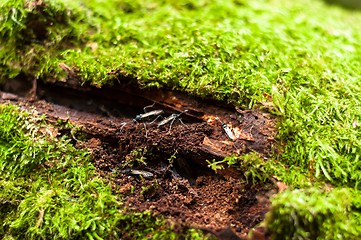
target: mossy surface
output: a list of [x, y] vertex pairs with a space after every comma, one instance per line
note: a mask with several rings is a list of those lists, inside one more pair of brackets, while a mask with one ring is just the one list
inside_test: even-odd
[[272, 229], [273, 239], [359, 239], [361, 235], [360, 223], [361, 217], [360, 211], [361, 203], [359, 196], [361, 192], [346, 188], [339, 188], [328, 191], [322, 191], [316, 188], [309, 188], [300, 190], [286, 191], [280, 194], [273, 202], [271, 211], [267, 215], [266, 223], [269, 228]]
[[[248, 171], [259, 180], [274, 173], [287, 184], [296, 188], [320, 187], [326, 182], [342, 190], [330, 190], [332, 197], [336, 199], [342, 195], [339, 191], [360, 191], [361, 171], [360, 153], [361, 149], [360, 131], [361, 123], [361, 24], [361, 12], [349, 11], [315, 0], [307, 0], [300, 2], [283, 0], [255, 1], [194, 1], [190, 0], [170, 1], [135, 1], [117, 0], [107, 1], [95, 0], [74, 2], [66, 0], [48, 1], [37, 1], [5, 0], [0, 5], [0, 79], [4, 81], [21, 76], [49, 81], [61, 81], [71, 77], [100, 87], [126, 77], [132, 78], [144, 87], [163, 87], [185, 91], [194, 95], [228, 101], [246, 108], [259, 106], [267, 108], [280, 117], [278, 138], [284, 148], [281, 154], [266, 162], [260, 162], [254, 158], [247, 158], [251, 162], [257, 161], [257, 167]], [[34, 162], [27, 160], [27, 151], [20, 155], [21, 146], [4, 145], [3, 149], [13, 150], [4, 159], [20, 156], [20, 165], [14, 163], [13, 167], [26, 176], [28, 169], [44, 164], [39, 160], [48, 157], [45, 153]], [[329, 196], [322, 190], [312, 190], [312, 194], [302, 195], [311, 210], [320, 206], [322, 201]], [[338, 205], [337, 209], [353, 219], [350, 224], [358, 231], [354, 224], [360, 222], [359, 208], [351, 204]], [[282, 220], [282, 216], [274, 212], [302, 211], [294, 206], [280, 205], [274, 200], [273, 216]], [[340, 237], [347, 238], [350, 232], [336, 223], [330, 222]], [[273, 224], [270, 229], [276, 234], [277, 225]], [[280, 220], [274, 222], [284, 226], [288, 224]], [[314, 218], [322, 224], [326, 218]], [[309, 204], [313, 197], [317, 199], [316, 204]], [[350, 194], [350, 199], [356, 199], [358, 194]], [[326, 228], [318, 234], [326, 234]], [[19, 199], [14, 195], [15, 203]], [[308, 214], [299, 213], [302, 217]], [[15, 189], [23, 190], [15, 185]], [[4, 144], [10, 144], [4, 139]]]

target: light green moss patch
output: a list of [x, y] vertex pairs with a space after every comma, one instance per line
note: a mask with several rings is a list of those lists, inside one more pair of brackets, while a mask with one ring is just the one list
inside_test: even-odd
[[283, 192], [273, 200], [272, 209], [267, 215], [266, 220], [266, 224], [272, 233], [273, 239], [359, 239], [361, 236], [361, 209], [360, 192], [347, 188], [324, 191], [312, 188], [305, 190], [296, 190]]

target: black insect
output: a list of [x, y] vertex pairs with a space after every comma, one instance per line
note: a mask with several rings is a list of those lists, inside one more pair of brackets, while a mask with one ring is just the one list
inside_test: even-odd
[[142, 121], [150, 117], [155, 117], [156, 115], [156, 119], [151, 122], [153, 122], [165, 112], [161, 109], [155, 110], [149, 112], [148, 113], [146, 109], [149, 108], [154, 107], [155, 103], [155, 102], [151, 105], [147, 106], [143, 108], [144, 112], [143, 114], [138, 114], [133, 120], [133, 121], [138, 122], [138, 121]]
[[157, 125], [159, 127], [163, 126], [169, 123], [170, 121], [170, 127], [168, 131], [170, 131], [175, 120], [176, 120], [180, 121], [184, 126], [184, 124], [181, 119], [182, 118], [179, 118], [182, 114], [188, 111], [189, 110], [185, 110], [185, 111], [178, 114], [172, 113], [174, 114], [172, 114], [168, 117], [159, 122]]
[[152, 179], [154, 176], [154, 174], [150, 172], [141, 170], [130, 169], [126, 169], [121, 171], [122, 173], [128, 175], [141, 176], [145, 178], [146, 179]]
[[164, 111], [162, 110], [152, 110], [154, 111], [147, 112], [143, 114], [140, 114], [136, 115], [136, 117], [132, 120], [136, 122], [143, 121], [143, 120], [153, 116], [155, 116], [153, 117], [157, 116], [155, 120], [152, 121], [154, 121], [164, 113]]
[[[155, 117], [155, 118], [150, 124], [157, 120], [159, 117], [163, 117], [160, 115], [164, 113], [164, 111], [160, 109], [156, 110], [154, 110], [149, 112], [145, 109], [153, 107], [155, 105], [155, 101], [152, 105], [147, 106], [143, 108], [144, 113], [136, 115], [134, 119], [133, 118], [133, 122], [141, 122], [151, 117]], [[120, 131], [122, 132], [122, 129], [125, 128], [123, 127], [129, 123], [130, 122], [123, 122], [121, 125]], [[145, 129], [145, 123], [143, 122]]]

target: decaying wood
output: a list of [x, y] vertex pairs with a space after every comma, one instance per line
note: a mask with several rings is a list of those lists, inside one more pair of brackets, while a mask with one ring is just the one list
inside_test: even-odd
[[[275, 120], [270, 114], [257, 110], [242, 110], [212, 101], [200, 100], [180, 93], [162, 90], [157, 95], [153, 91], [136, 89], [132, 87], [105, 89], [99, 89], [90, 87], [77, 89], [76, 87], [56, 84], [45, 84], [38, 81], [38, 98], [44, 98], [49, 101], [35, 100], [28, 102], [10, 97], [12, 101], [29, 108], [35, 109], [41, 114], [45, 114], [49, 120], [55, 123], [59, 120], [68, 121], [76, 125], [82, 126], [82, 132], [90, 138], [96, 137], [108, 142], [125, 156], [129, 154], [132, 150], [142, 148], [154, 151], [158, 154], [167, 157], [175, 154], [191, 161], [196, 161], [201, 164], [205, 164], [207, 160], [220, 159], [233, 154], [240, 155], [254, 150], [265, 155], [269, 154], [274, 146]], [[170, 124], [158, 125], [159, 119], [152, 124], [152, 119], [137, 122], [132, 120], [139, 114], [143, 114], [143, 108], [148, 105], [152, 105], [156, 109], [161, 109], [163, 119], [173, 114], [181, 113], [182, 125], [176, 119], [170, 129]], [[228, 135], [224, 132], [224, 126], [233, 133], [233, 139], [229, 139]], [[10, 98], [3, 92], [3, 101]]]

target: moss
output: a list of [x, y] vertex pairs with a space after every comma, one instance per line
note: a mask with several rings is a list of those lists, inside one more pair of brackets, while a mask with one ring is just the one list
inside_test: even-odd
[[361, 223], [361, 208], [359, 196], [360, 192], [345, 188], [334, 189], [327, 191], [314, 188], [309, 189], [288, 191], [282, 193], [275, 198], [272, 203], [272, 207], [266, 218], [266, 222], [268, 226], [269, 231], [272, 235], [272, 239], [359, 239], [361, 236], [360, 221]]
[[[358, 67], [346, 64], [352, 62], [352, 56], [357, 56], [358, 26], [346, 33], [344, 30], [348, 23], [361, 17], [355, 14], [350, 18], [340, 11], [329, 9], [317, 2], [308, 1], [303, 4], [286, 4], [275, 13], [274, 10], [283, 5], [283, 1], [273, 1], [268, 4], [262, 2], [216, 1], [199, 2], [195, 1], [152, 1], [147, 3], [140, 1], [109, 1], [105, 3], [95, 0], [70, 4], [66, 1], [45, 1], [44, 8], [52, 14], [47, 18], [39, 9], [26, 7], [34, 4], [38, 1], [29, 1], [23, 7], [18, 0], [17, 6], [9, 8], [6, 4], [2, 8], [11, 15], [12, 10], [28, 13], [17, 20], [29, 33], [36, 40], [38, 34], [30, 29], [28, 15], [40, 17], [44, 31], [52, 34], [42, 34], [43, 41], [55, 47], [54, 51], [42, 51], [46, 54], [39, 59], [38, 68], [27, 73], [41, 77], [60, 79], [66, 74], [58, 66], [62, 62], [74, 69], [83, 80], [98, 85], [109, 83], [122, 76], [130, 76], [146, 86], [164, 86], [177, 88], [202, 96], [212, 95], [213, 97], [251, 105], [263, 98], [263, 93], [270, 93], [272, 85], [276, 84], [280, 77], [285, 81], [306, 75], [310, 78], [319, 78], [323, 72], [330, 68], [335, 75], [340, 75], [347, 68], [352, 67], [355, 71], [352, 76], [357, 76]], [[7, 25], [9, 29], [15, 29], [12, 39], [21, 38], [20, 27], [8, 17]], [[344, 61], [339, 61], [336, 57], [345, 53], [353, 53]], [[338, 22], [324, 16], [331, 14], [344, 20]], [[31, 49], [41, 48], [40, 44], [33, 42]], [[76, 44], [64, 49], [64, 42]], [[81, 39], [86, 44], [80, 45], [74, 39]], [[328, 10], [324, 15], [320, 15], [321, 10]], [[18, 64], [27, 61], [19, 59]], [[11, 4], [14, 0], [7, 0]]]
[[82, 45], [89, 27], [83, 27], [83, 23], [87, 17], [83, 13], [73, 8], [66, 8], [65, 5], [70, 7], [72, 4], [65, 1], [43, 1], [31, 0], [27, 1], [19, 0], [4, 0], [0, 5], [1, 10], [0, 17], [2, 20], [0, 26], [0, 67], [5, 71], [0, 74], [0, 80], [3, 81], [15, 77], [21, 73], [29, 77], [36, 77], [45, 72], [49, 75], [56, 75], [60, 76], [60, 71], [55, 69], [45, 69], [50, 58], [54, 58], [55, 62], [59, 62], [55, 58], [61, 58], [61, 52], [66, 49]]

